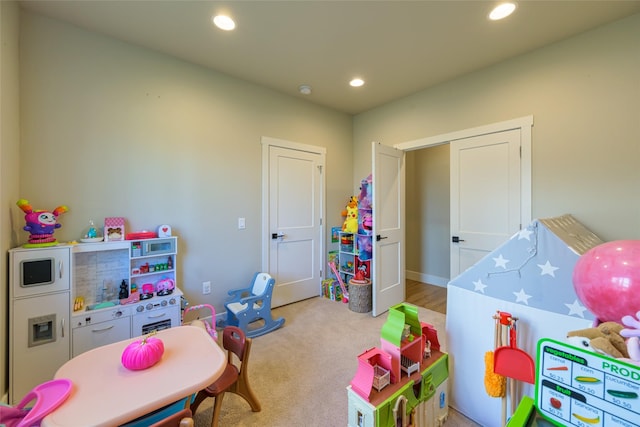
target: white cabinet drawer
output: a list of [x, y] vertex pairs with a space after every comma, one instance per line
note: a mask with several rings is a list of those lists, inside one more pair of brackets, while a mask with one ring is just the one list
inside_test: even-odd
[[82, 353], [97, 347], [124, 340], [130, 338], [131, 324], [131, 319], [129, 316], [121, 318], [93, 324], [73, 329], [72, 348], [72, 358]]

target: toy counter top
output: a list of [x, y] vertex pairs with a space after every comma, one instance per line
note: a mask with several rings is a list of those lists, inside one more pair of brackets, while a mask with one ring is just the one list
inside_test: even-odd
[[430, 380], [434, 390], [441, 383], [448, 378], [448, 354], [437, 350], [432, 350], [430, 357], [423, 359], [420, 363], [420, 369], [409, 376], [402, 376], [401, 380], [394, 384], [390, 384], [379, 391], [372, 389], [369, 402], [376, 407], [380, 405], [391, 397], [405, 386], [411, 380], [415, 384], [423, 380], [423, 376], [429, 371], [432, 376]]

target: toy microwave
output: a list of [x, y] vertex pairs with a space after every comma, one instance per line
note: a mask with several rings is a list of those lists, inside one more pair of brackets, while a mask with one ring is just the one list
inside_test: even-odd
[[151, 256], [169, 254], [175, 253], [176, 238], [167, 238], [165, 239], [154, 239], [135, 241], [131, 243], [132, 253], [133, 256]]

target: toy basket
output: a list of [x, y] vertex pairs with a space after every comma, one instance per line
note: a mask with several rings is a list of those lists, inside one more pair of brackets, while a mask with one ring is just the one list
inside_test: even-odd
[[[218, 335], [214, 325], [215, 325], [216, 312], [213, 306], [206, 304], [199, 304], [201, 305], [190, 306], [186, 308], [183, 312], [182, 324], [185, 325], [190, 324], [193, 320], [197, 320], [201, 321], [204, 325], [207, 332], [213, 339], [217, 341]], [[185, 316], [190, 312], [194, 312], [193, 316]], [[209, 317], [211, 321], [204, 320]], [[186, 319], [188, 318], [192, 318], [188, 321]]]

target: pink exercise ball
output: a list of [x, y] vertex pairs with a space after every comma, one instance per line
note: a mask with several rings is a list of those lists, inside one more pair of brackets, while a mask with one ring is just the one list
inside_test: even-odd
[[640, 309], [640, 240], [618, 240], [599, 245], [589, 250], [578, 259], [573, 272], [573, 285], [578, 297], [587, 308], [602, 322], [609, 321], [621, 322], [621, 318], [626, 315], [635, 315]]

